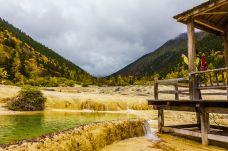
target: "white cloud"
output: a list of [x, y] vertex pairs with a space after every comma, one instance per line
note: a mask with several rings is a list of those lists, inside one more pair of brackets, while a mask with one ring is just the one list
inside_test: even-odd
[[172, 18], [176, 14], [201, 3], [206, 0], [190, 0], [186, 1], [180, 0], [162, 0], [158, 1], [150, 0], [19, 0], [0, 0], [0, 11], [1, 17], [7, 20], [24, 31], [35, 39], [51, 48], [60, 54], [78, 65], [92, 74], [99, 75], [108, 75], [120, 69], [141, 56], [152, 51], [171, 38], [175, 37], [180, 33], [185, 32], [185, 26], [178, 23]]

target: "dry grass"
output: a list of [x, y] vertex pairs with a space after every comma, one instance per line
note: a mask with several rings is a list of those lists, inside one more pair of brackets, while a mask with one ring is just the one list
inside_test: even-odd
[[134, 109], [143, 110], [148, 109], [148, 107], [146, 99], [141, 97], [134, 97], [119, 95], [118, 94], [114, 95], [107, 94], [87, 93], [88, 92], [80, 93], [72, 93], [62, 92], [48, 91], [44, 91], [45, 96], [47, 97], [47, 101], [46, 105], [48, 108], [63, 109], [75, 109], [79, 110], [84, 109], [88, 109], [98, 111], [107, 110], [114, 111], [119, 110]]
[[[109, 110], [110, 111], [125, 110], [129, 109], [140, 110], [144, 110], [148, 109], [147, 101], [145, 97], [139, 96], [134, 96], [122, 95], [118, 93], [112, 94], [103, 93], [105, 92], [103, 91], [107, 89], [106, 88], [100, 89], [97, 87], [90, 87], [86, 89], [87, 88], [79, 87], [74, 88], [56, 88], [55, 87], [56, 91], [47, 91], [43, 90], [44, 95], [47, 99], [46, 106], [47, 108], [62, 109], [70, 109], [79, 110], [86, 109], [98, 111], [105, 111]], [[5, 103], [6, 99], [7, 98], [11, 98], [17, 95], [17, 93], [20, 89], [19, 87], [11, 86], [7, 86], [1, 85], [0, 88], [0, 103]], [[110, 88], [107, 88], [108, 91], [110, 91]], [[116, 88], [112, 88], [114, 92], [114, 90]]]
[[0, 85], [0, 103], [4, 103], [5, 101], [5, 99], [10, 98], [11, 98], [17, 95], [17, 92], [21, 89], [18, 87], [14, 86], [10, 86]]
[[[61, 87], [55, 88], [48, 88], [50, 90], [55, 90], [53, 91], [48, 91], [44, 89], [43, 91], [46, 98], [47, 97], [46, 108], [63, 109], [73, 109], [75, 110], [88, 109], [97, 111], [106, 110], [114, 111], [131, 109], [136, 110], [144, 110], [148, 109], [147, 100], [153, 98], [153, 86], [137, 86], [115, 87], [95, 87], [97, 86], [84, 87], [76, 86], [78, 87], [68, 88]], [[8, 98], [14, 97], [20, 89], [19, 87], [11, 86], [6, 86], [0, 85], [0, 103], [4, 103], [5, 99]], [[174, 95], [160, 94], [159, 97], [161, 99], [174, 99]], [[210, 99], [223, 99], [223, 96], [206, 96], [203, 98]], [[159, 86], [159, 90], [165, 90], [169, 89], [170, 90], [175, 89], [170, 86]], [[186, 96], [180, 95], [181, 99], [189, 99]], [[217, 92], [219, 90], [210, 90]]]
[[[109, 110], [113, 111], [117, 110], [134, 109], [147, 109], [147, 99], [153, 98], [153, 92], [152, 86], [130, 86], [126, 87], [93, 87], [83, 88], [79, 87], [73, 88], [55, 88], [56, 91], [43, 91], [47, 99], [46, 108], [63, 109], [75, 109], [79, 110], [81, 109], [104, 110]], [[150, 142], [145, 142], [143, 143], [141, 139], [139, 141], [141, 146], [148, 144], [152, 144], [146, 149], [150, 150], [152, 145], [152, 148], [160, 150], [175, 150], [179, 151], [188, 150], [196, 150], [201, 151], [206, 150], [210, 151], [215, 150], [221, 151], [224, 149], [213, 147], [214, 146], [205, 147], [200, 144], [200, 142], [191, 141], [186, 139], [167, 135], [160, 135], [163, 141], [155, 145]], [[170, 125], [192, 123], [196, 123], [195, 115], [194, 113], [184, 112], [165, 111], [165, 125]], [[138, 117], [143, 118], [149, 120], [153, 120], [151, 127], [157, 128], [157, 111], [151, 110], [147, 111], [128, 111], [130, 112]], [[19, 89], [18, 87], [0, 86], [0, 100], [6, 98], [15, 96]], [[212, 124], [218, 123], [222, 125], [228, 125], [228, 119], [226, 115], [222, 115], [214, 114], [210, 120]], [[63, 145], [59, 146], [60, 148], [64, 146], [70, 146], [71, 142], [77, 143], [78, 139], [70, 139], [66, 140], [65, 136], [61, 135], [55, 138], [57, 141], [60, 137], [63, 141]], [[86, 149], [92, 149], [86, 147], [90, 142], [86, 140], [84, 135], [79, 137], [82, 141]], [[174, 95], [167, 95], [163, 94], [158, 97], [164, 99], [174, 99]], [[91, 132], [98, 137], [103, 138], [99, 136], [104, 134], [99, 130], [95, 130]], [[210, 99], [223, 99], [223, 97], [212, 96], [208, 97], [203, 98]], [[160, 86], [160, 90], [168, 89], [172, 90], [174, 87]], [[129, 140], [129, 144], [138, 143], [134, 140]], [[48, 140], [49, 145], [52, 146], [51, 140]], [[126, 148], [130, 148], [131, 145], [126, 144]], [[187, 98], [181, 95], [181, 99], [187, 99]], [[33, 144], [29, 147], [38, 147]], [[98, 146], [100, 142], [104, 143], [105, 142], [99, 141]], [[54, 145], [58, 145], [55, 142]]]

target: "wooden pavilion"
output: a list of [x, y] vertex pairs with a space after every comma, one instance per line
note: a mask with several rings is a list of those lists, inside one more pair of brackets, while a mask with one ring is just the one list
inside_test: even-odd
[[[228, 135], [224, 135], [228, 133], [228, 127], [216, 125], [210, 125], [209, 118], [209, 113], [217, 113], [228, 114], [228, 44], [228, 0], [211, 0], [202, 4], [173, 17], [178, 21], [187, 25], [188, 43], [189, 77], [166, 80], [155, 80], [154, 87], [154, 100], [148, 100], [148, 104], [153, 106], [153, 108], [158, 110], [158, 128], [160, 133], [174, 133], [188, 136], [202, 138], [202, 145], [208, 145], [210, 140], [228, 143]], [[224, 37], [224, 55], [226, 67], [223, 68], [196, 72], [196, 67], [195, 28]], [[164, 126], [164, 110], [184, 111], [195, 112], [197, 117], [196, 124], [181, 125], [175, 126]], [[226, 96], [224, 100], [203, 100], [199, 99], [200, 90], [208, 90], [211, 89], [221, 89], [223, 92], [206, 93], [202, 93], [202, 95], [224, 95]], [[161, 100], [158, 95], [159, 93], [174, 94], [175, 96], [175, 100]], [[174, 90], [159, 91], [159, 85], [174, 85]], [[190, 99], [184, 100], [179, 100], [179, 94], [188, 95]], [[184, 90], [180, 90], [181, 86], [186, 88]]]

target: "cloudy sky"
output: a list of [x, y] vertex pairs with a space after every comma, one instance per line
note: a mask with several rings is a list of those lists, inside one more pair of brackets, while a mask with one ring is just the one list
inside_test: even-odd
[[143, 55], [153, 51], [168, 40], [177, 36], [177, 35], [186, 31], [186, 27], [175, 21], [172, 17], [177, 14], [196, 5], [206, 1], [207, 0], [6, 0], [0, 0], [0, 16], [25, 32], [32, 37], [78, 65], [82, 68], [94, 75], [100, 76], [110, 74], [122, 68]]

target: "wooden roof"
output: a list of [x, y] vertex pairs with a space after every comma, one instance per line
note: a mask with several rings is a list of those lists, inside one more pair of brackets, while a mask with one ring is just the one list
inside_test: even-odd
[[177, 20], [177, 21], [182, 23], [187, 24], [188, 21], [193, 21], [196, 28], [212, 33], [219, 35], [224, 35], [228, 25], [228, 0], [211, 0], [184, 12], [173, 17]]

